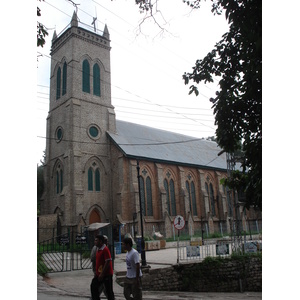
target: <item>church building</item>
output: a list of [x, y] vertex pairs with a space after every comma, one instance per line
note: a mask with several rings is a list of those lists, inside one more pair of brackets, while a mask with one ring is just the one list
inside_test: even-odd
[[40, 220], [45, 220], [50, 216], [55, 216], [57, 234], [67, 232], [68, 228], [79, 231], [84, 227], [97, 222], [111, 224], [118, 237], [120, 229], [122, 233], [141, 234], [140, 214], [142, 211], [144, 234], [151, 236], [153, 231], [159, 232], [166, 238], [174, 235], [174, 218], [179, 214], [186, 220], [185, 233], [192, 235], [203, 230], [208, 233], [230, 233], [232, 229], [232, 220], [238, 217], [245, 231], [261, 226], [261, 214], [254, 211], [244, 211], [242, 205], [236, 209], [232, 195], [220, 184], [220, 179], [227, 177], [227, 168], [226, 153], [219, 155], [222, 149], [214, 142], [118, 120], [111, 99], [110, 35], [106, 24], [102, 35], [79, 26], [77, 16], [74, 11], [70, 26], [59, 35], [54, 32], [51, 49], [50, 100], [47, 126], [46, 159], [44, 169], [45, 192], [42, 198]]

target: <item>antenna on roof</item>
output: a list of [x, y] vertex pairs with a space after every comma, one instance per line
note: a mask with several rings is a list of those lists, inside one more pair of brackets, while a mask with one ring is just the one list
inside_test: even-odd
[[96, 17], [93, 17], [93, 23], [92, 21], [91, 25], [94, 25], [94, 31], [97, 32], [96, 25], [97, 15], [97, 11], [95, 6], [95, 11]]

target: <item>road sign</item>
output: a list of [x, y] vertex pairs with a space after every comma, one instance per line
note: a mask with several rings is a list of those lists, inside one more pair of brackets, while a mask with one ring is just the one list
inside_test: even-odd
[[174, 226], [177, 230], [181, 230], [183, 229], [185, 225], [185, 221], [183, 217], [181, 215], [177, 215], [174, 220]]

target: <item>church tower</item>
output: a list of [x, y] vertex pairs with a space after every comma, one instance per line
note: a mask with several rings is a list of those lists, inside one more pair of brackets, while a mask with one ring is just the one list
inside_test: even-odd
[[107, 222], [112, 218], [110, 170], [110, 157], [106, 131], [115, 132], [116, 128], [115, 113], [111, 101], [110, 46], [110, 37], [106, 24], [102, 35], [78, 26], [78, 19], [76, 13], [74, 12], [70, 26], [58, 36], [54, 31], [51, 50], [50, 98], [49, 113], [47, 119], [46, 165], [44, 174], [46, 186], [41, 208], [41, 214], [58, 214], [61, 227], [71, 227], [98, 222]]

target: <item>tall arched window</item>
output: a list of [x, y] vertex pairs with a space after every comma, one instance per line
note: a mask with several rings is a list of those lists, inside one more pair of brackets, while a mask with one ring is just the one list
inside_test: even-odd
[[63, 66], [63, 73], [62, 88], [62, 95], [65, 95], [66, 94], [67, 82], [67, 66], [66, 61]]
[[88, 189], [89, 191], [93, 191], [93, 171], [91, 166], [88, 170]]
[[194, 183], [195, 182], [191, 181], [191, 185], [187, 180], [186, 182], [186, 188], [188, 192], [189, 202], [190, 212], [191, 210], [192, 215], [197, 216], [197, 212], [196, 199], [195, 188]]
[[58, 194], [62, 192], [63, 188], [63, 171], [60, 164], [59, 163], [56, 169], [56, 193]]
[[169, 214], [170, 215], [171, 215], [170, 208], [170, 200], [169, 187], [168, 182], [165, 178], [164, 181], [164, 186], [166, 193], [166, 198], [167, 198], [166, 200], [167, 210]]
[[175, 192], [174, 182], [172, 178], [170, 181], [170, 187], [171, 203], [171, 212], [173, 216], [176, 216], [177, 212], [176, 214], [176, 207]]
[[146, 192], [147, 198], [147, 215], [149, 216], [153, 216], [152, 198], [152, 197], [151, 180], [149, 176], [146, 179], [146, 190], [147, 194]]
[[98, 64], [96, 64], [98, 63], [94, 64], [93, 69], [93, 94], [97, 96], [100, 96], [100, 69]]
[[212, 215], [214, 216], [216, 215], [215, 208], [214, 193], [212, 184], [210, 183], [209, 187], [210, 189], [210, 197], [211, 207]]
[[100, 172], [98, 168], [97, 168], [95, 172], [95, 187], [96, 191], [100, 191]]
[[152, 196], [151, 181], [150, 177], [148, 175], [146, 179], [146, 184], [143, 177], [141, 175], [140, 178], [140, 190], [142, 206], [142, 211], [145, 216], [153, 216]]
[[90, 66], [88, 60], [84, 60], [83, 62], [82, 69], [82, 88], [83, 92], [91, 93], [90, 92]]
[[208, 185], [205, 181], [205, 187], [209, 200], [211, 209], [211, 213], [213, 217], [214, 216], [216, 215], [215, 210], [215, 205], [214, 196], [213, 187], [211, 183]]
[[193, 180], [191, 183], [191, 195], [192, 201], [193, 211], [193, 215], [195, 215], [196, 217], [197, 213], [196, 199], [195, 186]]
[[92, 166], [88, 169], [88, 191], [99, 191], [101, 190], [100, 181], [100, 172], [99, 168], [98, 168], [96, 163], [94, 162]]
[[62, 192], [63, 186], [63, 171], [61, 168], [60, 173], [60, 192]]
[[56, 99], [57, 101], [60, 97], [61, 91], [61, 68], [59, 67], [57, 71], [56, 84]]
[[167, 203], [167, 207], [168, 213], [172, 216], [176, 216], [176, 208], [175, 191], [174, 182], [172, 178], [169, 183], [168, 183], [167, 179], [164, 179], [164, 186], [166, 191]]

